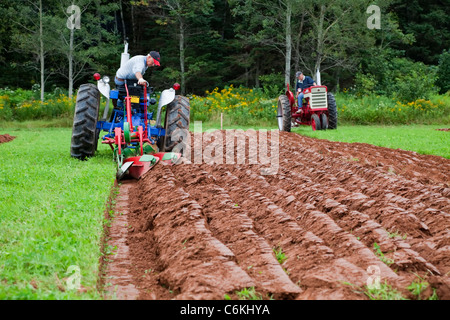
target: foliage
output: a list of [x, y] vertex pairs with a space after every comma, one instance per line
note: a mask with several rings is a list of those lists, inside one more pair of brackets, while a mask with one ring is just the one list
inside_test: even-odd
[[[371, 30], [366, 27], [367, 14], [366, 9], [373, 2], [366, 0], [353, 4], [342, 0], [330, 1], [290, 1], [208, 0], [202, 1], [170, 0], [125, 0], [117, 1], [95, 0], [44, 0], [43, 5], [43, 53], [45, 57], [45, 92], [49, 92], [53, 83], [68, 88], [70, 44], [70, 32], [65, 25], [68, 16], [63, 7], [72, 2], [82, 8], [81, 29], [74, 30], [73, 63], [74, 89], [90, 80], [90, 74], [93, 70], [112, 76], [119, 66], [122, 39], [129, 37], [131, 55], [144, 54], [151, 50], [161, 51], [162, 67], [147, 71], [146, 76], [157, 89], [184, 80], [186, 93], [200, 94], [216, 86], [222, 88], [231, 84], [260, 88], [262, 80], [266, 93], [284, 89], [284, 79], [279, 85], [264, 76], [278, 74], [292, 74], [300, 68], [312, 75], [319, 64], [322, 71], [322, 79], [329, 88], [349, 87], [356, 79], [364, 96], [373, 88], [373, 93], [394, 95], [404, 103], [420, 98], [428, 99], [430, 86], [421, 76], [430, 73], [419, 68], [394, 75], [396, 58], [436, 65], [444, 49], [448, 49], [450, 41], [449, 9], [436, 0], [427, 1], [381, 0], [376, 3], [381, 9], [381, 30]], [[3, 1], [0, 5], [0, 87], [30, 89], [34, 83], [40, 82], [40, 55], [39, 16], [36, 12], [37, 0]], [[448, 71], [442, 72], [437, 86], [443, 85]], [[290, 59], [287, 53], [289, 46], [293, 51]], [[180, 39], [184, 29], [184, 42]], [[361, 77], [354, 78], [358, 70]], [[407, 85], [411, 79], [412, 88]], [[288, 8], [291, 14], [289, 23]], [[290, 64], [290, 70], [284, 70]]]
[[212, 92], [206, 91], [205, 97], [193, 95], [191, 101], [191, 116], [193, 121], [213, 121], [219, 119], [221, 112], [231, 122], [240, 125], [257, 124], [263, 121], [271, 121], [275, 118], [276, 112], [276, 99], [267, 99], [261, 89], [250, 89], [242, 87], [236, 88], [232, 85], [219, 91], [217, 87]]
[[447, 50], [442, 53], [439, 60], [439, 67], [437, 73], [437, 85], [440, 89], [440, 93], [443, 94], [449, 91], [450, 91], [450, 51]]
[[14, 91], [10, 89], [0, 89], [0, 120], [16, 120], [20, 121], [42, 119], [67, 118], [71, 118], [73, 115], [76, 96], [71, 99], [58, 88], [56, 88], [52, 94], [47, 94], [45, 102], [41, 102], [39, 99], [39, 89], [33, 90], [24, 90], [20, 88]]
[[263, 75], [258, 78], [261, 82], [263, 91], [266, 96], [270, 97], [274, 97], [279, 96], [279, 95], [284, 93], [286, 89], [284, 86], [284, 79], [282, 74], [280, 73], [270, 73], [272, 74]]
[[[429, 100], [423, 99], [419, 99], [406, 103], [395, 99], [373, 94], [360, 96], [347, 93], [338, 93], [336, 97], [339, 121], [342, 123], [348, 123], [365, 125], [368, 124], [382, 124], [386, 125], [393, 124], [408, 124], [417, 123], [428, 124], [437, 123], [448, 124], [450, 120], [450, 95], [431, 95]], [[348, 91], [344, 87], [344, 92]]]
[[360, 96], [375, 93], [381, 95], [386, 95], [395, 98], [404, 102], [410, 102], [419, 99], [429, 99], [432, 94], [436, 93], [437, 89], [435, 86], [437, 68], [427, 66], [420, 62], [414, 62], [408, 59], [395, 57], [394, 53], [380, 52], [377, 50], [372, 50], [373, 53], [380, 53], [361, 67], [366, 71], [361, 71], [356, 74], [356, 85], [354, 93]]
[[413, 34], [416, 40], [413, 46], [405, 45], [397, 45], [397, 48], [404, 50], [407, 57], [417, 61], [421, 61], [427, 64], [437, 64], [440, 55], [444, 49], [450, 48], [450, 21], [448, 18], [450, 15], [450, 7], [447, 2], [443, 2], [439, 0], [410, 0], [406, 1], [400, 0], [395, 0], [390, 7], [390, 10], [395, 13], [398, 18], [400, 28], [406, 33]]

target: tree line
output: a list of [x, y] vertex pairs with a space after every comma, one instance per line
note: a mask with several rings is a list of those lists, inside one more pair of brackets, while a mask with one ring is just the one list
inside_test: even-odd
[[[68, 90], [70, 96], [80, 84], [90, 81], [94, 72], [114, 76], [119, 64], [124, 41], [129, 41], [130, 55], [145, 54], [152, 50], [160, 51], [162, 67], [150, 71], [144, 76], [157, 88], [163, 89], [176, 81], [181, 83], [183, 93], [201, 94], [206, 90], [231, 84], [265, 88], [269, 92], [282, 90], [286, 84], [294, 84], [293, 76], [298, 69], [314, 77], [320, 69], [322, 82], [333, 90], [340, 90], [356, 85], [360, 91], [375, 91], [382, 94], [409, 90], [408, 82], [416, 82], [419, 87], [438, 85], [445, 88], [446, 76], [439, 79], [439, 65], [444, 59], [450, 46], [450, 0], [360, 0], [351, 2], [344, 0], [257, 0], [198, 0], [17, 0], [0, 4], [0, 86], [30, 88], [34, 85], [39, 87], [43, 93], [57, 86]], [[75, 27], [77, 12], [70, 9], [72, 5], [79, 8], [79, 28]], [[372, 6], [379, 8], [379, 15], [367, 9]], [[370, 28], [369, 21], [380, 23], [378, 28]], [[427, 84], [427, 78], [433, 78], [433, 83]]]

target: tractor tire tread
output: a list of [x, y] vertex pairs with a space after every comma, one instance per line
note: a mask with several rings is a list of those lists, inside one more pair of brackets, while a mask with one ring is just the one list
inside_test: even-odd
[[95, 155], [97, 143], [96, 138], [96, 128], [100, 104], [100, 93], [96, 86], [92, 84], [84, 84], [79, 87], [76, 103], [71, 144], [71, 156], [80, 160], [84, 160]]
[[189, 99], [183, 96], [177, 95], [174, 100], [167, 107], [167, 114], [165, 127], [166, 131], [166, 135], [163, 142], [164, 151], [172, 151], [175, 146], [183, 142], [170, 139], [172, 135], [177, 129], [182, 130], [189, 130], [190, 118], [190, 103]]
[[328, 129], [337, 129], [338, 121], [337, 108], [336, 101], [334, 95], [330, 92], [329, 91], [327, 95], [328, 105], [328, 115], [329, 113], [328, 122]]
[[281, 107], [281, 111], [283, 116], [283, 119], [282, 128], [278, 128], [282, 131], [289, 132], [291, 131], [291, 108], [289, 100], [287, 96], [285, 95], [281, 95], [278, 99], [278, 107]]

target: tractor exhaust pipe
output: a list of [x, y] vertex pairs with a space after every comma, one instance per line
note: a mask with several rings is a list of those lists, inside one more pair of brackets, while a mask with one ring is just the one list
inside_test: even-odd
[[121, 56], [121, 62], [120, 67], [122, 67], [130, 58], [130, 54], [128, 52], [128, 43], [126, 39], [124, 42], [124, 47], [125, 45], [124, 51]]
[[318, 68], [316, 72], [316, 84], [319, 86], [321, 86], [321, 76], [319, 68]]

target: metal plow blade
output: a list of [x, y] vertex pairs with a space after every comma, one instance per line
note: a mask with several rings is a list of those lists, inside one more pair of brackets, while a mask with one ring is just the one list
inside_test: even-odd
[[153, 156], [157, 157], [163, 165], [174, 165], [180, 163], [182, 155], [183, 154], [178, 153], [168, 152], [161, 152], [159, 153], [153, 154]]
[[124, 161], [126, 161], [118, 171], [117, 176], [118, 182], [127, 176], [130, 176], [135, 179], [139, 179], [159, 162], [159, 158], [152, 155], [145, 155], [141, 156], [128, 158]]
[[116, 175], [118, 181], [119, 181], [129, 176], [135, 179], [139, 179], [147, 172], [151, 169], [158, 163], [165, 165], [174, 165], [180, 162], [182, 156], [180, 153], [164, 152], [153, 154], [127, 158], [124, 163], [118, 171]]

